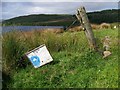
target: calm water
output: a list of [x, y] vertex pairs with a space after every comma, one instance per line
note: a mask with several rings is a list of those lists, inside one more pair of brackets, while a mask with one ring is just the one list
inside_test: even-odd
[[63, 28], [63, 26], [3, 26], [2, 29], [3, 34], [5, 32], [7, 32], [15, 30], [28, 31], [34, 30], [38, 30], [50, 28]]

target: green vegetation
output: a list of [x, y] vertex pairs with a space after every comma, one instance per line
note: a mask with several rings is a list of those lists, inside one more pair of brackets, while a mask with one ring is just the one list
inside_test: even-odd
[[[69, 26], [71, 23], [72, 22], [75, 20], [75, 15], [69, 15], [63, 14], [59, 15], [55, 14], [35, 14], [37, 15], [33, 15], [23, 16], [17, 17], [7, 20], [3, 21], [3, 25], [7, 25], [5, 26], [10, 25], [31, 25], [35, 26], [33, 25], [44, 26]], [[91, 23], [95, 23], [99, 24], [104, 22], [105, 24], [105, 22], [108, 23], [119, 22], [119, 18], [118, 20], [119, 16], [118, 13], [120, 13], [120, 10], [118, 9], [114, 9], [110, 10], [106, 10], [95, 12], [91, 12], [87, 13], [88, 15], [88, 17]], [[74, 25], [79, 25], [79, 22], [78, 22]]]
[[[3, 36], [3, 86], [5, 87], [12, 88], [10, 87], [17, 88], [64, 88], [68, 88], [72, 87], [77, 88], [118, 88], [118, 54], [117, 56], [118, 50], [118, 31], [117, 29], [111, 30], [113, 29], [103, 29], [101, 30], [94, 30], [95, 36], [100, 47], [101, 50], [102, 48], [102, 39], [107, 35], [111, 37], [111, 49], [112, 55], [105, 59], [103, 59], [101, 55], [93, 50], [89, 49], [88, 43], [83, 31], [78, 32], [74, 32], [72, 33], [68, 31], [63, 33], [57, 34], [54, 33], [49, 31], [45, 32], [36, 31], [28, 32], [24, 32], [24, 34], [17, 32], [5, 33]], [[26, 67], [23, 66], [21, 67], [17, 64], [19, 60], [20, 57], [22, 56], [28, 51], [33, 49], [42, 44], [46, 44], [46, 45], [52, 56], [54, 60], [54, 61], [48, 64], [37, 69], [35, 69], [29, 61], [28, 59], [24, 60], [23, 63], [26, 64]]]
[[119, 20], [120, 16], [117, 14], [120, 13], [120, 9], [114, 9], [112, 10], [105, 10], [91, 13], [88, 13], [88, 17], [89, 17], [91, 23], [100, 23], [98, 24], [105, 22], [105, 23], [109, 23], [120, 22]]

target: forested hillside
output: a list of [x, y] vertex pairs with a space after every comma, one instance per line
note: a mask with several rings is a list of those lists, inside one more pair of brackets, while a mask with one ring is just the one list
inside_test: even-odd
[[[3, 25], [33, 25], [52, 26], [52, 25], [57, 26], [62, 25], [62, 26], [66, 25], [65, 26], [69, 25], [76, 19], [75, 16], [76, 15], [56, 14], [33, 14], [35, 15], [21, 16], [6, 20], [3, 21]], [[120, 9], [114, 9], [110, 10], [106, 10], [94, 12], [91, 12], [87, 13], [89, 18], [90, 22], [93, 23], [99, 24], [105, 22], [107, 23], [120, 22], [118, 18], [120, 17], [118, 14], [119, 12], [120, 14]], [[79, 24], [78, 22], [77, 24]]]

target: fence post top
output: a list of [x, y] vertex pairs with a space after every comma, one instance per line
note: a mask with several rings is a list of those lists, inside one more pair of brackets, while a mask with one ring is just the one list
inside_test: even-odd
[[78, 9], [80, 10], [85, 9], [85, 8], [86, 7], [82, 6]]
[[85, 11], [85, 7], [83, 6], [81, 6], [81, 7], [77, 9], [77, 12]]

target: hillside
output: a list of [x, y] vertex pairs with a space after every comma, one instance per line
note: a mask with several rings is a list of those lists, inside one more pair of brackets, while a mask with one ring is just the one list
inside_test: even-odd
[[[60, 26], [58, 25], [65, 26], [70, 25], [76, 18], [75, 19], [75, 15], [57, 14], [33, 14], [35, 15], [21, 16], [13, 18], [3, 21], [3, 25], [36, 25], [47, 26], [45, 25], [49, 26], [53, 25], [56, 26]], [[111, 10], [106, 10], [94, 12], [91, 12], [87, 13], [90, 21], [91, 23], [95, 23], [97, 24], [105, 22], [107, 23], [120, 22], [118, 18], [119, 18], [118, 15], [119, 17], [118, 13], [120, 13], [120, 9], [113, 9]], [[76, 25], [79, 24], [77, 21]]]

